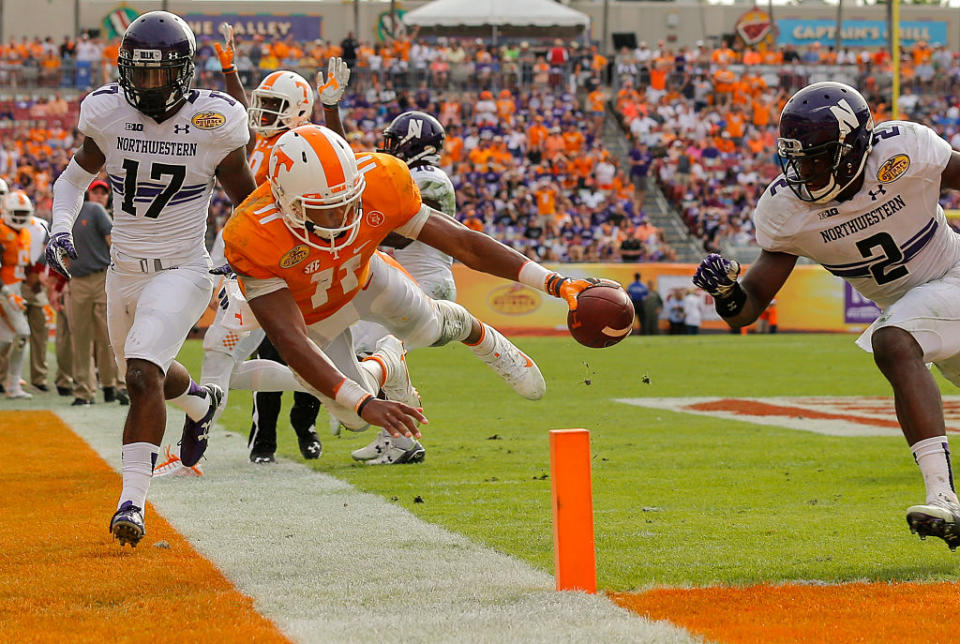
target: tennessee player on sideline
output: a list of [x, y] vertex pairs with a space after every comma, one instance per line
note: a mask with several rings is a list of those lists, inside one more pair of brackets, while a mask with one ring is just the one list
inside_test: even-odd
[[960, 387], [960, 236], [951, 229], [938, 202], [941, 189], [960, 190], [960, 154], [930, 128], [916, 123], [888, 120], [875, 128], [869, 106], [858, 91], [838, 82], [820, 82], [801, 89], [783, 106], [776, 149], [783, 173], [766, 188], [756, 207], [754, 218], [761, 255], [739, 282], [740, 265], [713, 253], [702, 261], [692, 281], [715, 298], [717, 311], [733, 327], [745, 327], [756, 320], [788, 278], [800, 256], [811, 258], [882, 308], [882, 315], [857, 339], [857, 346], [872, 353], [876, 364], [893, 388], [897, 418], [926, 486], [926, 502], [907, 508], [906, 516], [911, 532], [943, 539], [952, 550], [960, 546], [960, 507], [955, 489], [939, 389], [925, 363], [935, 363], [945, 378]]
[[52, 236], [46, 251], [47, 264], [69, 278], [64, 256], [77, 257], [70, 235], [86, 189], [105, 166], [114, 194], [114, 223], [111, 235], [111, 264], [106, 281], [109, 336], [120, 368], [124, 372], [131, 404], [123, 432], [123, 486], [109, 530], [122, 544], [136, 545], [145, 534], [143, 508], [165, 427], [165, 398], [186, 413], [181, 442], [181, 457], [185, 465], [194, 465], [205, 450], [211, 419], [221, 403], [222, 393], [215, 385], [199, 386], [175, 359], [187, 335], [209, 303], [214, 282], [204, 241], [208, 206], [215, 180], [219, 181], [234, 205], [243, 201], [256, 187], [244, 154], [249, 137], [246, 112], [237, 101], [219, 92], [192, 88], [196, 40], [187, 23], [172, 13], [156, 11], [141, 15], [128, 26], [119, 46], [119, 82], [106, 85], [83, 99], [77, 128], [86, 138], [54, 185]]
[[[426, 421], [421, 410], [411, 404], [375, 398], [376, 386], [390, 379], [390, 369], [373, 383], [358, 367], [349, 326], [361, 318], [381, 323], [410, 348], [462, 341], [525, 398], [540, 399], [546, 386], [537, 366], [493, 328], [482, 323], [456, 303], [431, 299], [404, 272], [381, 259], [375, 248], [392, 232], [427, 243], [475, 269], [520, 282], [565, 299], [575, 309], [577, 294], [592, 283], [587, 280], [573, 280], [551, 272], [484, 234], [471, 231], [423, 203], [405, 162], [381, 153], [354, 154], [342, 137], [325, 127], [305, 125], [284, 134], [275, 145], [269, 160], [268, 182], [260, 187], [239, 207], [223, 232], [228, 262], [238, 274], [252, 312], [292, 369], [349, 429], [360, 429], [369, 424], [383, 427], [393, 438], [419, 438], [417, 423]], [[415, 403], [416, 393], [405, 400]]]
[[[5, 195], [0, 206], [2, 213], [0, 221], [0, 307], [0, 352], [5, 352], [12, 346], [4, 382], [5, 395], [6, 399], [28, 399], [33, 397], [22, 389], [21, 376], [30, 330], [26, 314], [26, 303], [21, 291], [29, 261], [31, 237], [28, 225], [34, 209], [31, 201], [23, 191], [13, 191]], [[6, 189], [5, 182], [2, 187]]]

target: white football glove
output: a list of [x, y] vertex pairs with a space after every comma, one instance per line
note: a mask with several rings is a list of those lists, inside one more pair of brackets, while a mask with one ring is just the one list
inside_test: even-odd
[[334, 106], [338, 104], [341, 99], [348, 84], [351, 72], [346, 62], [341, 57], [333, 57], [329, 60], [327, 78], [325, 83], [322, 70], [317, 72], [317, 90], [321, 103], [325, 106]]

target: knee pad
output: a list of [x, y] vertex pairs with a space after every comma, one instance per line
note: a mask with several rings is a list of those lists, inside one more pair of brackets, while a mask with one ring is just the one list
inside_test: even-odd
[[473, 316], [463, 307], [456, 303], [444, 300], [434, 300], [433, 303], [440, 315], [441, 321], [441, 332], [439, 338], [430, 346], [442, 346], [453, 341], [463, 341], [469, 336], [473, 322]]

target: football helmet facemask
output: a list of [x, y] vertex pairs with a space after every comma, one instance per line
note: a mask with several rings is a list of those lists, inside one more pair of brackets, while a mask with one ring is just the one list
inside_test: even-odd
[[[333, 253], [334, 257], [356, 239], [362, 220], [361, 196], [365, 186], [364, 174], [358, 171], [355, 154], [344, 139], [328, 128], [311, 124], [298, 127], [283, 134], [273, 146], [268, 164], [268, 181], [288, 229], [299, 239], [312, 247]], [[309, 211], [335, 209], [340, 213], [339, 226], [322, 226], [311, 220]]]
[[378, 152], [390, 154], [402, 160], [410, 167], [421, 165], [438, 165], [445, 138], [444, 128], [436, 118], [422, 111], [409, 111], [399, 115], [384, 129], [382, 146], [377, 149]]
[[15, 191], [8, 194], [3, 198], [2, 207], [2, 219], [5, 224], [11, 228], [19, 230], [25, 227], [29, 222], [31, 216], [33, 215], [34, 209], [32, 202], [24, 192], [20, 191]]
[[781, 114], [777, 147], [778, 162], [789, 187], [799, 199], [807, 202], [826, 203], [834, 199], [861, 176], [872, 145], [873, 120], [869, 106], [861, 94], [854, 88], [839, 82], [819, 82], [801, 89], [786, 103]]
[[121, 41], [118, 58], [119, 84], [128, 103], [147, 116], [156, 119], [166, 114], [180, 102], [191, 88], [194, 76], [194, 58], [196, 51], [196, 41], [192, 29], [179, 17], [166, 11], [153, 11], [141, 15], [129, 25]]
[[312, 115], [315, 98], [313, 89], [307, 81], [297, 73], [289, 71], [275, 71], [262, 80], [257, 88], [252, 91], [251, 104], [248, 110], [248, 123], [250, 128], [259, 135], [266, 137], [309, 123]]

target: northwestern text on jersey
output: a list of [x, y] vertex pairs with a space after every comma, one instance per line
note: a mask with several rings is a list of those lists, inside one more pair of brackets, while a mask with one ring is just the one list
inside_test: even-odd
[[881, 221], [906, 207], [902, 195], [897, 195], [876, 208], [849, 221], [827, 229], [821, 232], [824, 243], [829, 243], [865, 229]]
[[193, 142], [176, 142], [148, 140], [125, 137], [117, 137], [117, 149], [126, 152], [175, 156], [196, 156], [198, 143]]

